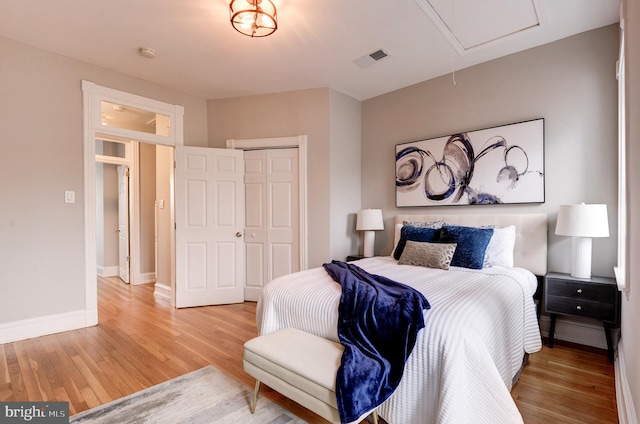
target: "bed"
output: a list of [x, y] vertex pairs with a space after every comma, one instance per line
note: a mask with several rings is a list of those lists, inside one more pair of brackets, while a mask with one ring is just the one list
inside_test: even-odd
[[[547, 216], [543, 214], [494, 214], [490, 215], [398, 215], [395, 219], [394, 249], [399, 242], [403, 222], [428, 222], [445, 221], [447, 225], [503, 228], [515, 225], [516, 232], [512, 266], [495, 266], [473, 269], [452, 266], [447, 270], [400, 264], [392, 255], [361, 259], [354, 263], [370, 273], [382, 275], [411, 286], [424, 294], [432, 307], [424, 312], [425, 324], [407, 361], [401, 382], [391, 397], [379, 407], [378, 414], [390, 424], [518, 423], [523, 421], [509, 392], [522, 366], [524, 357], [541, 349], [541, 340], [533, 298], [538, 286], [537, 276], [546, 274], [547, 254]], [[257, 325], [260, 334], [267, 334], [289, 326], [338, 342], [337, 311], [342, 288], [320, 267], [276, 278], [265, 286], [257, 307]]]

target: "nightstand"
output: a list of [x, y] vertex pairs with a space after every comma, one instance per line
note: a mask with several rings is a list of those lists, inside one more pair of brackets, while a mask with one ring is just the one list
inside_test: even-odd
[[613, 350], [610, 325], [618, 322], [620, 303], [620, 294], [613, 278], [599, 277], [593, 277], [586, 279], [575, 278], [568, 274], [556, 273], [550, 273], [545, 276], [544, 296], [545, 300], [545, 311], [550, 314], [549, 347], [553, 347], [556, 318], [558, 314], [563, 315], [587, 318], [601, 321], [604, 327], [610, 361], [613, 362]]
[[364, 256], [358, 255], [351, 255], [347, 256], [347, 262], [349, 262], [359, 260], [364, 258]]

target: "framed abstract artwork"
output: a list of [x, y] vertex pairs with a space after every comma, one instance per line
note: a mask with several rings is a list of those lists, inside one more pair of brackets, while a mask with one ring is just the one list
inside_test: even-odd
[[396, 184], [396, 207], [504, 204], [539, 203], [545, 202], [544, 161], [544, 118], [522, 122], [396, 145], [395, 160]]

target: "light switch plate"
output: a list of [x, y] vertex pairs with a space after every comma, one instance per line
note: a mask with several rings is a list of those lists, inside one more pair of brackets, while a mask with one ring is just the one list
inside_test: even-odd
[[67, 190], [66, 192], [65, 190], [65, 203], [75, 203], [75, 191], [71, 191]]

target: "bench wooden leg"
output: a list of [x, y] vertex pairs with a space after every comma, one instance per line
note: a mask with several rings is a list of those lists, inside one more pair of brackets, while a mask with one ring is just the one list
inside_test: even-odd
[[251, 414], [254, 414], [257, 403], [259, 393], [260, 385], [261, 384], [259, 380], [256, 380], [256, 382], [252, 401], [250, 406], [250, 410]]
[[375, 410], [372, 412], [373, 424], [377, 424], [379, 423], [378, 420], [378, 415], [376, 410]]

